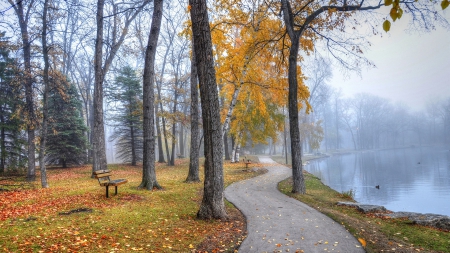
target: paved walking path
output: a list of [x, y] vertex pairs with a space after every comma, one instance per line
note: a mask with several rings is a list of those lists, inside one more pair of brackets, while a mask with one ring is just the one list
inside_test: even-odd
[[354, 253], [365, 252], [358, 241], [342, 226], [321, 213], [301, 202], [280, 193], [277, 189], [277, 183], [292, 175], [291, 169], [276, 163], [268, 157], [258, 157], [261, 163], [267, 164], [268, 173], [254, 178], [232, 184], [225, 189], [225, 197], [243, 212], [247, 219], [247, 225], [248, 235], [239, 248], [239, 252], [245, 253], [256, 252], [303, 252], [307, 253], [318, 252], [331, 252]]

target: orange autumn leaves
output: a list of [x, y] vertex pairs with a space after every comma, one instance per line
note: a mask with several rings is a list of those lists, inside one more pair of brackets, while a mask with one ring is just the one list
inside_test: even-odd
[[[242, 144], [249, 140], [253, 143], [265, 143], [268, 137], [276, 140], [276, 133], [283, 128], [284, 120], [282, 109], [287, 103], [288, 86], [287, 77], [287, 60], [289, 41], [284, 35], [281, 20], [273, 16], [270, 9], [264, 5], [253, 7], [237, 4], [233, 1], [216, 1], [215, 6], [216, 18], [211, 26], [216, 59], [216, 70], [222, 103], [222, 120], [223, 122], [231, 106], [234, 106], [230, 128], [230, 135], [242, 136]], [[309, 93], [306, 86], [300, 83], [298, 95], [300, 107], [306, 103]], [[231, 104], [232, 98], [238, 90], [237, 102], [235, 106]], [[304, 80], [299, 66], [299, 80]], [[310, 46], [306, 41], [305, 48]]]
[[0, 203], [3, 203], [0, 207], [0, 221], [11, 219], [21, 218], [26, 219], [33, 216], [40, 215], [46, 216], [48, 215], [52, 215], [63, 210], [67, 210], [81, 206], [94, 208], [105, 207], [111, 204], [99, 200], [103, 197], [96, 193], [85, 193], [80, 195], [66, 196], [62, 198], [60, 193], [65, 190], [62, 188], [53, 188], [51, 189], [47, 189], [27, 190], [7, 192], [0, 194]]
[[366, 241], [362, 238], [358, 238], [358, 240], [365, 249], [366, 246]]

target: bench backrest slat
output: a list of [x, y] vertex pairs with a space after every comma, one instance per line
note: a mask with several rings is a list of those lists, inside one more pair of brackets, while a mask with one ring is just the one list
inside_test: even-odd
[[101, 178], [108, 177], [112, 175], [112, 173], [101, 173], [103, 174], [98, 174], [94, 176], [97, 178]]
[[112, 171], [106, 170], [97, 170], [99, 171], [94, 171], [93, 174], [96, 175], [105, 173], [109, 173]]
[[98, 180], [99, 184], [102, 186], [108, 185], [108, 184], [110, 181], [110, 176], [112, 175], [111, 171], [107, 170], [98, 170], [100, 171], [95, 171], [93, 172], [95, 176]]

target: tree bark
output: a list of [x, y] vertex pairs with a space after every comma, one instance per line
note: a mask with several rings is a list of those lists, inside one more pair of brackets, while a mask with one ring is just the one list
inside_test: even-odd
[[[163, 58], [161, 73], [161, 77], [157, 83], [157, 87], [159, 104], [161, 113], [165, 113], [164, 112], [161, 100], [161, 84], [162, 86], [164, 76], [166, 63], [168, 54], [173, 42], [174, 35], [170, 39], [170, 41]], [[164, 157], [164, 153], [163, 149], [161, 132], [159, 122], [159, 117], [158, 115], [156, 119], [157, 121], [157, 127], [158, 140], [159, 152], [159, 157], [158, 162], [162, 162], [161, 163], [165, 162]], [[168, 163], [169, 163], [170, 159], [170, 154], [169, 152], [167, 139], [165, 123], [165, 118], [161, 116], [164, 137]], [[158, 105], [157, 105], [155, 110], [158, 111]]]
[[306, 188], [304, 182], [304, 178], [302, 170], [302, 161], [301, 142], [299, 128], [298, 106], [297, 93], [298, 88], [297, 71], [297, 58], [299, 47], [299, 39], [295, 37], [292, 41], [289, 58], [289, 68], [288, 72], [289, 92], [288, 98], [290, 131], [291, 147], [292, 166], [293, 176], [293, 187], [292, 192], [295, 193], [306, 194]]
[[[23, 55], [25, 74], [24, 80], [25, 94], [27, 118], [27, 131], [28, 153], [27, 181], [36, 181], [35, 168], [35, 122], [36, 120], [34, 108], [33, 83], [31, 61], [31, 43], [28, 32], [28, 24], [30, 12], [29, 9], [24, 13], [24, 1], [19, 1], [16, 3], [11, 0], [8, 1], [14, 9], [18, 19], [21, 32]], [[34, 0], [27, 2], [28, 8], [32, 7], [34, 3]]]
[[104, 72], [102, 66], [103, 54], [102, 50], [103, 44], [103, 18], [104, 0], [98, 0], [97, 5], [97, 12], [96, 16], [97, 24], [97, 32], [95, 44], [94, 66], [95, 72], [94, 94], [93, 103], [94, 114], [93, 135], [93, 139], [92, 143], [93, 149], [93, 171], [103, 170], [107, 169], [105, 142], [103, 107], [103, 84]]
[[225, 132], [224, 137], [224, 148], [225, 156], [225, 160], [231, 160], [229, 152], [228, 137], [228, 136]]
[[136, 166], [137, 162], [136, 145], [137, 142], [135, 137], [134, 130], [135, 132], [134, 126], [132, 121], [131, 124], [130, 128], [131, 146], [132, 159], [131, 164], [132, 166]]
[[155, 107], [156, 129], [157, 134], [158, 158], [158, 163], [165, 163], [163, 147], [162, 140], [160, 123], [160, 118], [158, 115], [158, 106]]
[[154, 188], [160, 189], [162, 187], [157, 183], [155, 168], [155, 138], [154, 133], [155, 129], [154, 114], [154, 104], [155, 98], [154, 94], [155, 72], [154, 70], [157, 45], [161, 26], [163, 6], [163, 0], [154, 0], [154, 5], [152, 21], [148, 41], [145, 58], [145, 63], [143, 79], [143, 106], [144, 114], [143, 126], [144, 136], [143, 159], [143, 174], [142, 181], [138, 188], [150, 190]]
[[47, 180], [45, 161], [45, 154], [47, 133], [48, 115], [48, 96], [50, 83], [49, 82], [49, 62], [47, 40], [47, 16], [48, 10], [49, 0], [45, 0], [44, 3], [42, 25], [42, 45], [44, 64], [43, 76], [44, 86], [44, 90], [42, 99], [43, 107], [43, 117], [42, 121], [40, 139], [39, 162], [40, 169], [41, 175], [41, 184], [42, 188], [48, 188], [49, 186]]
[[178, 90], [179, 89], [178, 84], [179, 83], [178, 78], [178, 73], [176, 73], [175, 76], [175, 82], [174, 97], [172, 113], [174, 118], [172, 125], [172, 141], [171, 154], [169, 158], [169, 162], [168, 165], [170, 166], [174, 166], [175, 164], [175, 158], [176, 140], [177, 124], [175, 119], [177, 111], [179, 93]]
[[289, 53], [288, 81], [289, 85], [288, 104], [290, 129], [291, 151], [293, 178], [293, 187], [292, 192], [295, 193], [305, 194], [306, 190], [302, 168], [301, 149], [301, 144], [299, 128], [298, 105], [298, 98], [297, 61], [300, 41], [301, 31], [295, 31], [293, 24], [294, 19], [288, 0], [282, 0], [282, 9], [286, 27], [289, 36], [291, 40], [291, 47]]
[[198, 86], [197, 69], [195, 57], [195, 53], [192, 51], [191, 68], [191, 74], [190, 78], [191, 90], [191, 132], [190, 153], [190, 157], [189, 170], [186, 182], [200, 182], [199, 173], [199, 119], [199, 95]]
[[204, 134], [205, 158], [205, 173], [204, 192], [202, 202], [196, 217], [203, 219], [224, 219], [228, 216], [225, 209], [223, 192], [224, 188], [223, 167], [223, 137], [220, 116], [219, 100], [217, 92], [217, 85], [213, 59], [211, 35], [207, 10], [206, 0], [189, 0], [192, 25], [194, 48], [197, 66], [200, 88], [201, 103]]
[[[165, 117], [161, 117], [162, 123], [163, 133], [165, 146], [168, 163], [170, 162], [170, 154], [168, 144], [167, 132], [166, 127]], [[159, 104], [161, 113], [164, 113], [163, 106], [161, 100], [161, 91], [162, 79], [161, 82], [157, 87]]]

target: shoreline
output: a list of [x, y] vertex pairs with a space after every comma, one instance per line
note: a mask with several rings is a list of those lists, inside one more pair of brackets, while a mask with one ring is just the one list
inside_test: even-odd
[[[349, 206], [357, 208], [361, 212], [365, 214], [373, 214], [381, 217], [385, 217], [398, 219], [402, 218], [410, 220], [414, 224], [432, 227], [445, 230], [450, 231], [450, 216], [444, 214], [428, 213], [424, 213], [404, 211], [392, 211], [387, 209], [383, 206], [364, 203], [359, 202], [353, 199], [351, 200], [355, 202], [341, 202], [335, 203], [338, 205]], [[327, 153], [309, 154], [304, 154], [302, 158], [302, 168], [306, 165], [311, 161], [329, 158], [329, 157], [338, 155], [342, 155], [365, 152], [377, 151], [384, 150], [403, 149], [410, 148], [418, 148], [417, 146], [415, 147], [404, 147], [384, 149], [369, 150], [353, 151], [348, 151]], [[320, 182], [325, 185], [329, 187], [338, 194], [338, 192], [327, 185], [319, 178]], [[308, 170], [302, 169], [307, 173], [311, 174]], [[291, 167], [291, 165], [282, 163], [286, 166]], [[421, 146], [424, 147], [432, 147], [430, 146]]]

